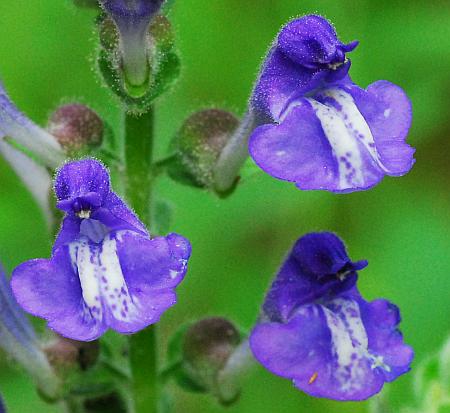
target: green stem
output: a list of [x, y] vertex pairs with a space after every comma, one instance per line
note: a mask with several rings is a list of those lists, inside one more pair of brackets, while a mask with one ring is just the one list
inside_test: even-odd
[[[140, 116], [125, 114], [125, 151], [126, 173], [126, 193], [128, 201], [142, 221], [148, 226], [150, 225], [151, 207], [150, 209], [152, 179], [151, 172], [153, 145], [153, 109]], [[130, 361], [132, 376], [132, 389], [135, 408], [135, 413], [158, 413], [159, 394], [156, 327], [153, 325], [131, 336], [129, 340], [130, 348]]]
[[130, 358], [132, 373], [132, 380], [133, 396], [135, 407], [135, 413], [157, 413], [159, 401], [159, 387], [157, 371], [157, 335], [156, 326], [152, 325], [130, 337]]
[[127, 199], [139, 217], [145, 224], [150, 225], [151, 176], [151, 170], [153, 146], [153, 110], [151, 109], [147, 113], [137, 116], [126, 113], [124, 121], [125, 123], [125, 152], [126, 174], [126, 193]]

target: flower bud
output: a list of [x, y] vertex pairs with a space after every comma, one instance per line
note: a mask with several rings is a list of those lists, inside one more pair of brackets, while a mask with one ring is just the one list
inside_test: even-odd
[[183, 368], [188, 377], [201, 388], [211, 393], [217, 397], [221, 403], [228, 404], [234, 401], [240, 392], [233, 394], [231, 398], [222, 399], [222, 393], [220, 388], [219, 379], [220, 373], [224, 369], [241, 340], [240, 334], [233, 324], [224, 318], [216, 317], [201, 320], [192, 325], [186, 332], [182, 346]]
[[173, 140], [173, 145], [179, 162], [169, 169], [169, 174], [176, 179], [184, 178], [188, 182], [196, 186], [212, 188], [214, 181], [214, 169], [222, 151], [231, 136], [237, 127], [239, 122], [233, 114], [219, 109], [208, 109], [196, 113], [187, 119]]
[[82, 150], [99, 146], [102, 142], [104, 127], [102, 119], [91, 109], [81, 104], [72, 103], [62, 106], [52, 113], [47, 128], [50, 133], [55, 136], [58, 141], [63, 148], [70, 153], [77, 152]]
[[[180, 62], [174, 44], [174, 35], [172, 27], [168, 19], [163, 14], [158, 14], [161, 1], [149, 1], [143, 6], [141, 0], [137, 1], [134, 6], [126, 5], [121, 8], [109, 9], [107, 4], [114, 3], [120, 4], [124, 1], [104, 1], [102, 3], [106, 12], [98, 20], [100, 44], [98, 59], [98, 65], [104, 80], [109, 88], [118, 96], [126, 106], [129, 112], [138, 113], [146, 112], [154, 99], [170, 88], [178, 77], [180, 70]], [[131, 13], [117, 13], [124, 8], [135, 10]]]
[[118, 29], [120, 40], [120, 64], [124, 71], [125, 85], [131, 94], [138, 96], [145, 93], [149, 80], [150, 75], [149, 54], [148, 28], [152, 19], [158, 12], [164, 0], [139, 0], [131, 2], [123, 0], [101, 0], [100, 2], [107, 14], [111, 17]]
[[56, 370], [63, 373], [71, 370], [78, 369], [84, 371], [88, 369], [94, 365], [98, 358], [100, 350], [99, 343], [98, 341], [84, 342], [72, 340], [58, 335], [57, 339], [45, 347], [44, 350], [51, 365], [55, 367]]

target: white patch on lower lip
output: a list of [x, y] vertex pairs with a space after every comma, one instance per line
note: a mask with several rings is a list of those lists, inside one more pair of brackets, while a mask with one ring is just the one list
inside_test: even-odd
[[[375, 145], [375, 140], [368, 124], [356, 105], [352, 96], [347, 92], [339, 88], [324, 89], [323, 94], [333, 99], [340, 105], [341, 109], [338, 113], [343, 120], [348, 131], [353, 135], [355, 139], [361, 142], [373, 160], [381, 170], [388, 172], [388, 171], [383, 164]], [[384, 110], [384, 116], [387, 117], [390, 115], [390, 109]]]
[[69, 250], [73, 266], [76, 270], [78, 274], [82, 290], [82, 294], [86, 311], [94, 318], [98, 320], [104, 319], [106, 310], [117, 320], [125, 322], [131, 322], [137, 318], [139, 310], [136, 297], [132, 297], [125, 281], [119, 259], [117, 253], [117, 246], [115, 238], [108, 234], [99, 245], [93, 244], [89, 242], [88, 238], [84, 236], [69, 245]]
[[[373, 135], [367, 122], [359, 110], [352, 96], [342, 88], [334, 87], [321, 90], [318, 95], [334, 100], [336, 105], [327, 102], [322, 103], [314, 98], [307, 98], [320, 122], [325, 135], [332, 148], [334, 156], [338, 164], [339, 182], [338, 188], [342, 190], [354, 187], [363, 187], [368, 177], [369, 169], [365, 167], [361, 151], [363, 147], [372, 160], [374, 166], [385, 172], [389, 172], [382, 162], [376, 147]], [[386, 118], [390, 115], [390, 108], [383, 113]]]
[[85, 307], [85, 316], [91, 315], [94, 319], [101, 320], [103, 316], [103, 310], [100, 298], [100, 287], [98, 281], [99, 264], [98, 259], [98, 246], [90, 246], [87, 237], [83, 237], [69, 245], [69, 250], [72, 261], [72, 264], [78, 274], [82, 290], [82, 295]]
[[307, 98], [313, 108], [321, 124], [325, 135], [330, 144], [335, 158], [338, 165], [339, 181], [338, 187], [342, 190], [354, 187], [359, 187], [364, 186], [363, 164], [359, 147], [358, 142], [349, 131], [345, 123], [339, 114], [337, 109], [319, 102], [311, 98]]
[[362, 320], [358, 303], [355, 300], [339, 298], [331, 301], [322, 307], [331, 336], [332, 352], [336, 365], [332, 374], [341, 387], [341, 391], [350, 393], [360, 390], [366, 383], [367, 366], [369, 365], [372, 370], [379, 367], [383, 368], [387, 373], [391, 370], [389, 365], [385, 364], [382, 356], [371, 354], [368, 348], [368, 337]]
[[175, 279], [179, 274], [179, 272], [174, 270], [170, 270], [170, 277], [171, 279]]

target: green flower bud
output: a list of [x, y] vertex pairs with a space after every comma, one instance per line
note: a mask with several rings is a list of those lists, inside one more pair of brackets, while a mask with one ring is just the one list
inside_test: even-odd
[[239, 123], [238, 119], [232, 114], [223, 110], [215, 109], [209, 109], [195, 113], [185, 121], [175, 137], [173, 142], [173, 146], [176, 153], [178, 162], [172, 165], [169, 169], [169, 174], [176, 180], [196, 186], [208, 188], [213, 188], [214, 180], [214, 169], [222, 151], [231, 136], [237, 127]]
[[233, 392], [230, 397], [222, 397], [223, 393], [221, 389], [221, 373], [226, 367], [230, 359], [241, 342], [241, 337], [239, 332], [232, 323], [223, 318], [217, 317], [213, 317], [204, 319], [195, 323], [186, 331], [182, 347], [183, 369], [185, 374], [203, 391], [212, 393], [222, 404], [231, 404], [239, 397], [239, 391]]
[[[138, 31], [136, 26], [124, 25], [121, 19], [114, 20], [111, 15], [103, 14], [98, 20], [98, 24], [100, 39], [100, 45], [98, 59], [99, 68], [106, 84], [122, 101], [130, 112], [138, 114], [146, 112], [155, 99], [170, 88], [180, 74], [180, 62], [174, 46], [174, 34], [169, 20], [161, 14], [152, 15], [151, 19]], [[134, 33], [137, 38], [130, 35]], [[131, 26], [134, 30], [128, 30]]]
[[81, 151], [100, 146], [103, 138], [104, 126], [102, 119], [92, 110], [86, 106], [74, 103], [62, 106], [55, 110], [50, 117], [47, 128], [50, 133], [55, 136], [59, 143], [67, 152], [72, 153]]

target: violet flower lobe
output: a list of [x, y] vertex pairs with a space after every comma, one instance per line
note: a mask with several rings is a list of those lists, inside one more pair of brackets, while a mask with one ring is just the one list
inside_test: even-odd
[[266, 172], [276, 178], [293, 182], [301, 189], [321, 189], [341, 193], [367, 189], [379, 183], [385, 175], [398, 176], [406, 174], [412, 168], [414, 150], [405, 141], [411, 122], [411, 103], [401, 88], [387, 81], [378, 81], [363, 89], [354, 84], [348, 74], [351, 63], [346, 54], [355, 48], [359, 42], [344, 44], [338, 39], [334, 29], [326, 19], [314, 14], [291, 21], [282, 29], [263, 66], [251, 100], [251, 108], [259, 126], [253, 131], [249, 141], [250, 154], [256, 163]]
[[31, 324], [23, 311], [17, 303], [12, 293], [10, 284], [0, 264], [0, 348], [4, 351], [7, 356], [11, 358], [28, 372], [39, 387], [42, 393], [53, 398], [59, 394], [60, 388], [60, 381], [51, 367], [42, 349], [39, 341]]
[[38, 156], [47, 166], [54, 167], [58, 166], [64, 159], [64, 154], [61, 147], [55, 137], [26, 117], [15, 105], [8, 96], [1, 82], [0, 83], [0, 143], [4, 142], [4, 138], [8, 137], [12, 139], [17, 143]]
[[158, 321], [162, 313], [176, 302], [175, 288], [182, 280], [186, 272], [187, 262], [190, 255], [190, 243], [177, 233], [151, 239], [143, 224], [115, 193], [111, 191], [108, 172], [98, 161], [90, 159], [66, 163], [57, 173], [54, 186], [58, 208], [67, 213], [54, 245], [51, 258], [30, 260], [20, 265], [13, 271], [12, 288], [18, 302], [27, 311], [48, 321], [48, 326], [63, 336], [82, 341], [94, 340], [110, 328], [122, 333], [132, 333]]
[[250, 347], [257, 360], [274, 374], [293, 380], [296, 387], [311, 395], [344, 401], [366, 399], [380, 391], [384, 384], [409, 371], [414, 351], [403, 343], [402, 335], [397, 328], [400, 321], [399, 309], [387, 300], [378, 299], [369, 303], [361, 296], [356, 285], [359, 271], [367, 265], [367, 261], [351, 262], [341, 240], [332, 233], [311, 233], [298, 240], [281, 268], [267, 295], [263, 308], [261, 319], [253, 330], [250, 337]]

